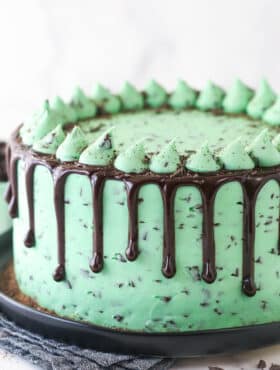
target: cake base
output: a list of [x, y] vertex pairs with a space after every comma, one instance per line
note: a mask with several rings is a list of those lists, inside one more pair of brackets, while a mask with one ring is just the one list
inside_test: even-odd
[[161, 334], [134, 332], [123, 332], [100, 327], [59, 317], [41, 307], [31, 299], [20, 292], [15, 279], [11, 258], [11, 239], [6, 237], [6, 241], [0, 237], [1, 248], [0, 253], [0, 310], [8, 317], [22, 327], [44, 336], [99, 351], [150, 356], [177, 357], [187, 357], [206, 356], [218, 354], [232, 353], [280, 343], [280, 322], [267, 324], [220, 330], [212, 330], [173, 334]]

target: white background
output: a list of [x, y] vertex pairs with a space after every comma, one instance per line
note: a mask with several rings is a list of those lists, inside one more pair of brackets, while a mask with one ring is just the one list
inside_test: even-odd
[[[253, 87], [257, 86], [259, 79], [263, 77], [268, 78], [274, 88], [280, 92], [280, 0], [274, 0], [129, 0], [12, 0], [0, 2], [0, 137], [7, 138], [13, 128], [19, 124], [47, 98], [59, 94], [68, 100], [74, 87], [79, 84], [89, 93], [97, 81], [101, 82], [117, 91], [125, 80], [133, 81], [139, 88], [144, 88], [149, 79], [154, 78], [170, 89], [174, 86], [178, 77], [184, 78], [191, 84], [200, 89], [209, 78], [227, 88], [235, 77], [239, 77]], [[249, 355], [251, 369], [262, 354], [269, 363], [277, 360], [277, 354], [280, 350], [276, 347], [265, 352]], [[247, 366], [246, 356], [214, 361], [216, 365], [226, 364], [227, 368]], [[186, 368], [191, 369], [201, 366], [206, 369], [210, 359], [202, 363], [185, 361]], [[8, 358], [0, 360], [0, 370], [7, 368], [6, 362]]]
[[94, 0], [0, 0], [0, 109], [1, 119], [0, 136], [6, 138], [12, 129], [40, 105], [43, 100], [56, 94], [69, 98], [74, 87], [79, 84], [89, 92], [98, 80], [116, 90], [120, 89], [124, 80], [130, 80], [142, 89], [150, 78], [155, 78], [170, 89], [174, 86], [177, 78], [182, 77], [197, 87], [202, 87], [207, 79], [211, 79], [227, 87], [237, 75], [250, 85], [256, 86], [260, 78], [264, 76], [268, 78], [276, 90], [280, 91], [280, 0], [274, 0]]

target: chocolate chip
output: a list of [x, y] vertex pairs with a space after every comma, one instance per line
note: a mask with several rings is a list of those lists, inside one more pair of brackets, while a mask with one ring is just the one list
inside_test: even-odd
[[231, 276], [236, 277], [240, 276], [239, 275], [239, 270], [240, 269], [236, 268], [234, 273], [231, 274]]
[[164, 296], [163, 298], [162, 296], [162, 300], [167, 303], [167, 302], [171, 301], [172, 297], [168, 296]]
[[145, 232], [143, 235], [142, 239], [145, 241], [146, 241], [148, 236], [148, 232]]
[[66, 280], [66, 283], [69, 289], [72, 289], [72, 285], [69, 280]]
[[204, 302], [200, 303], [200, 306], [205, 307], [209, 306], [209, 302]]
[[267, 307], [267, 301], [263, 300], [262, 299], [260, 306], [262, 310], [265, 310]]
[[118, 314], [116, 315], [113, 316], [113, 317], [116, 321], [120, 322], [123, 321], [123, 316], [122, 316]]
[[115, 260], [117, 260], [121, 262], [126, 263], [127, 261], [124, 256], [120, 253], [115, 253], [114, 257], [112, 258]]
[[222, 315], [222, 312], [217, 308], [215, 308], [214, 311], [217, 315]]

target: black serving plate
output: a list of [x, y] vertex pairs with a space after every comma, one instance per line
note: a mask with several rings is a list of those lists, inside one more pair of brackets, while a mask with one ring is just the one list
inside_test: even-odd
[[[232, 353], [256, 348], [273, 344], [280, 343], [280, 322], [267, 324], [227, 329], [198, 331], [186, 333], [155, 334], [151, 333], [127, 332], [112, 330], [88, 324], [74, 321], [50, 315], [24, 305], [16, 301], [0, 292], [0, 310], [9, 318], [22, 327], [47, 337], [52, 338], [74, 344], [84, 347], [106, 352], [133, 354], [151, 356], [183, 357], [206, 356], [216, 354]], [[8, 232], [0, 240], [0, 271], [11, 258], [11, 236]]]

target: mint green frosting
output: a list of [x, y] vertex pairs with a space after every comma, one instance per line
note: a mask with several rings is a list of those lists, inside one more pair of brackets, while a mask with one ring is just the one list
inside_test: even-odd
[[254, 161], [251, 158], [246, 151], [242, 142], [240, 138], [238, 138], [224, 148], [220, 154], [219, 157], [224, 166], [227, 170], [240, 170], [251, 169], [255, 167]]
[[272, 106], [266, 110], [262, 118], [264, 122], [268, 123], [268, 124], [277, 126], [280, 125], [280, 96], [278, 96], [276, 100]]
[[79, 159], [80, 155], [83, 150], [87, 145], [88, 144], [84, 133], [83, 132], [78, 126], [75, 126], [71, 132], [67, 135], [65, 140], [61, 143], [57, 150], [56, 155], [57, 158], [62, 161], [69, 162], [75, 161]]
[[56, 112], [56, 111], [51, 109], [48, 101], [46, 101], [43, 108], [43, 111], [39, 112], [32, 118], [30, 122], [27, 123], [27, 127], [21, 130], [21, 135], [23, 143], [27, 145], [31, 145], [42, 138], [52, 130], [58, 125], [63, 123], [61, 115]]
[[278, 151], [280, 151], [280, 134], [276, 135], [272, 141], [273, 145], [277, 148]]
[[55, 154], [60, 144], [64, 141], [65, 137], [65, 135], [61, 125], [58, 125], [57, 127], [41, 139], [33, 144], [33, 150], [40, 153], [47, 154]]
[[199, 96], [196, 102], [196, 106], [201, 110], [206, 110], [217, 109], [222, 108], [222, 104], [224, 97], [225, 93], [223, 89], [209, 81], [206, 85], [204, 89], [200, 92]]
[[147, 159], [146, 156], [143, 143], [143, 140], [132, 145], [127, 149], [119, 154], [115, 161], [114, 166], [121, 171], [129, 173], [141, 173], [145, 171], [148, 167]]
[[164, 88], [154, 80], [151, 80], [148, 85], [145, 91], [147, 95], [146, 98], [147, 105], [153, 108], [157, 108], [161, 106], [166, 103], [167, 99], [167, 94]]
[[237, 79], [229, 90], [223, 102], [223, 107], [225, 112], [230, 113], [241, 113], [246, 111], [246, 108], [253, 95], [253, 90], [246, 86], [243, 82], [238, 79]]
[[205, 172], [211, 172], [219, 170], [221, 167], [214, 157], [212, 153], [209, 148], [207, 143], [206, 143], [201, 146], [201, 147], [197, 152], [191, 155], [188, 159], [186, 163], [186, 168], [192, 171], [204, 173]]
[[185, 81], [181, 80], [179, 80], [177, 84], [176, 88], [169, 98], [169, 105], [174, 109], [178, 110], [194, 106], [196, 98], [196, 94], [195, 90], [190, 87]]
[[32, 131], [40, 118], [49, 108], [49, 101], [47, 100], [45, 100], [41, 108], [37, 110], [25, 121], [24, 122], [23, 126], [20, 129], [20, 134], [23, 139], [23, 142], [28, 141], [30, 136], [32, 135]]
[[105, 99], [103, 104], [103, 108], [105, 112], [111, 114], [115, 114], [119, 112], [120, 112], [121, 108], [121, 104], [120, 100], [117, 96], [111, 95], [106, 99]]
[[268, 129], [264, 129], [254, 140], [251, 145], [247, 149], [247, 150], [258, 166], [264, 167], [268, 167], [275, 166], [280, 164], [280, 154], [276, 148], [271, 141], [268, 133]]
[[73, 96], [72, 97], [71, 106], [75, 109], [77, 116], [78, 119], [86, 119], [92, 117], [96, 115], [97, 108], [94, 102], [87, 97], [84, 93], [81, 88], [77, 87], [74, 92]]
[[110, 91], [107, 88], [100, 84], [97, 84], [93, 92], [93, 97], [94, 101], [100, 104], [110, 95], [111, 95]]
[[103, 86], [99, 84], [98, 83], [94, 91], [93, 96], [94, 100], [100, 105], [102, 105], [103, 110], [107, 113], [111, 114], [115, 114], [121, 111], [121, 104], [120, 99], [116, 96], [112, 95], [108, 89]]
[[144, 106], [144, 99], [142, 94], [131, 84], [127, 82], [126, 82], [120, 94], [121, 99], [124, 110], [139, 110], [143, 108]]
[[177, 151], [175, 143], [175, 140], [173, 140], [165, 146], [159, 153], [152, 158], [150, 165], [150, 169], [152, 172], [159, 173], [171, 173], [175, 172], [178, 168], [180, 164], [180, 157]]
[[79, 162], [84, 164], [101, 166], [105, 166], [111, 163], [113, 159], [114, 155], [114, 149], [112, 135], [112, 128], [106, 132], [93, 143], [86, 148], [82, 153], [79, 159]]
[[275, 102], [276, 96], [275, 92], [272, 89], [266, 80], [262, 79], [260, 83], [259, 87], [255, 95], [251, 101], [249, 103], [247, 107], [247, 114], [253, 118], [258, 119], [262, 118], [263, 115], [266, 109], [267, 109]]
[[51, 109], [55, 110], [61, 116], [64, 123], [71, 123], [76, 121], [77, 119], [77, 115], [73, 107], [68, 104], [67, 104], [58, 96], [56, 96], [50, 105]]

